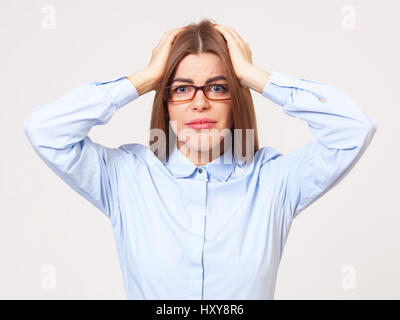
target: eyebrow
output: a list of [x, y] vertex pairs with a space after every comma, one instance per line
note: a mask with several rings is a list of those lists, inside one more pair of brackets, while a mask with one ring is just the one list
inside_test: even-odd
[[[220, 80], [227, 80], [225, 76], [221, 75], [217, 75], [219, 76], [212, 77], [205, 81], [205, 84], [208, 84], [215, 81]], [[171, 82], [171, 84], [175, 82], [185, 82], [189, 83], [194, 84], [194, 82], [192, 79], [182, 78], [178, 78], [180, 77], [173, 79]]]

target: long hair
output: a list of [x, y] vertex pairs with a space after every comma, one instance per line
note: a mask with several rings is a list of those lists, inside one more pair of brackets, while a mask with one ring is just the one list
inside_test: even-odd
[[[170, 137], [170, 126], [167, 101], [164, 101], [163, 97], [166, 87], [172, 80], [175, 75], [178, 66], [181, 60], [189, 54], [212, 53], [217, 55], [221, 59], [231, 93], [233, 124], [231, 129], [232, 145], [232, 150], [235, 156], [240, 158], [243, 157], [243, 149], [247, 153], [249, 148], [251, 150], [250, 154], [251, 160], [259, 148], [258, 143], [258, 137], [255, 111], [250, 89], [241, 85], [235, 74], [225, 39], [222, 35], [213, 25], [213, 21], [204, 18], [199, 24], [191, 23], [187, 28], [179, 33], [174, 40], [166, 66], [166, 70], [164, 76], [160, 82], [159, 87], [155, 89], [156, 93], [153, 104], [151, 117], [150, 132], [161, 132], [166, 140], [162, 142], [167, 147], [162, 150], [153, 148], [154, 140], [150, 137], [149, 145], [154, 154], [163, 162], [166, 156], [168, 157], [170, 152], [170, 143], [176, 136]], [[241, 141], [241, 155], [235, 149], [236, 145], [235, 138]], [[250, 137], [245, 133], [250, 133]], [[158, 146], [161, 141], [157, 141]]]

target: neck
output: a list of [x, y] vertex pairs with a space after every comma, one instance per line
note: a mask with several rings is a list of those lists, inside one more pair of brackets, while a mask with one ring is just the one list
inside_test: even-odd
[[180, 152], [184, 155], [193, 163], [197, 166], [199, 167], [208, 163], [218, 158], [223, 155], [225, 151], [224, 148], [224, 140], [222, 139], [220, 143], [215, 145], [214, 148], [204, 151], [199, 151], [193, 150], [185, 146], [183, 142], [179, 141], [177, 142], [177, 146]]

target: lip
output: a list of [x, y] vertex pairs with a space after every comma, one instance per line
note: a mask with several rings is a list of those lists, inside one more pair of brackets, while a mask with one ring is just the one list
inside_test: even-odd
[[208, 118], [197, 118], [199, 119], [194, 119], [187, 123], [186, 124], [186, 125], [201, 124], [209, 123], [213, 123], [217, 122], [213, 120]]
[[203, 129], [208, 129], [212, 127], [213, 127], [216, 122], [216, 121], [213, 120], [208, 118], [198, 118], [200, 119], [195, 119], [185, 124], [187, 125], [191, 128], [196, 130]]
[[196, 123], [188, 124], [189, 127], [193, 129], [208, 129], [214, 126], [215, 124], [215, 122], [205, 122], [203, 123]]

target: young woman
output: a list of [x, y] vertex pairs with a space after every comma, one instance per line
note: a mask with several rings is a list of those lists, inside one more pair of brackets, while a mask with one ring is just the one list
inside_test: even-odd
[[[280, 260], [292, 221], [303, 210], [337, 184], [355, 164], [368, 146], [376, 130], [376, 122], [365, 114], [350, 96], [340, 90], [320, 82], [297, 78], [276, 71], [266, 72], [253, 65], [249, 47], [234, 29], [205, 21], [166, 32], [153, 52], [149, 66], [137, 72], [108, 82], [91, 82], [79, 86], [53, 103], [38, 106], [25, 122], [25, 132], [34, 149], [47, 165], [70, 186], [104, 213], [110, 220], [115, 236], [127, 297], [131, 299], [272, 299]], [[272, 147], [259, 148], [255, 115], [250, 88], [282, 107], [284, 113], [307, 122], [316, 140], [284, 156]], [[93, 126], [106, 124], [117, 110], [151, 90], [156, 90], [151, 119], [151, 138], [148, 147], [138, 143], [122, 145], [118, 148], [108, 148], [92, 141], [87, 134]]]

